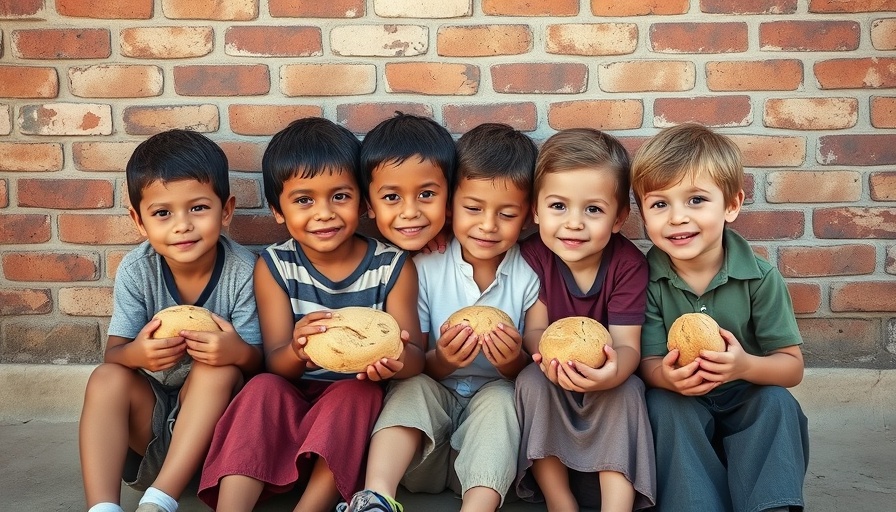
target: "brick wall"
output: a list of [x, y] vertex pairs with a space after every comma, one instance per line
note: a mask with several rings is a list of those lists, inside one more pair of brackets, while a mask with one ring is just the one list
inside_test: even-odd
[[[260, 158], [269, 136], [297, 117], [324, 115], [361, 134], [396, 110], [432, 116], [457, 135], [483, 121], [504, 121], [542, 140], [561, 128], [588, 126], [610, 131], [633, 150], [660, 128], [687, 121], [702, 122], [732, 136], [747, 156], [748, 206], [735, 225], [787, 278], [804, 335], [807, 360], [814, 366], [896, 367], [896, 0], [445, 0], [422, 2], [415, 0], [0, 0], [0, 362], [75, 363], [99, 361], [111, 304], [111, 286], [119, 259], [139, 238], [127, 215], [123, 167], [134, 146], [154, 132], [176, 126], [204, 132], [223, 146], [230, 160], [238, 213], [230, 234], [241, 243], [258, 246], [284, 237], [264, 208], [259, 177]], [[624, 232], [647, 245], [636, 216]]]

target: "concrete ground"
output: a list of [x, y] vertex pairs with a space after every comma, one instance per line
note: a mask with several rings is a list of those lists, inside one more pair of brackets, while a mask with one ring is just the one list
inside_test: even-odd
[[[802, 384], [793, 390], [809, 418], [811, 450], [809, 471], [805, 482], [806, 510], [812, 512], [830, 512], [846, 510], [853, 512], [895, 510], [896, 495], [896, 370], [809, 369]], [[85, 509], [78, 459], [77, 420], [85, 382], [91, 367], [64, 367], [13, 365], [0, 365], [0, 509], [22, 511], [65, 511]], [[460, 501], [449, 493], [433, 496], [404, 493], [399, 496], [408, 512], [421, 511], [445, 512], [460, 509]], [[290, 510], [298, 497], [295, 492], [277, 498], [258, 507], [259, 511]], [[195, 498], [195, 483], [181, 502], [181, 512], [209, 510]], [[511, 502], [501, 510], [509, 512], [535, 512], [545, 507]], [[140, 495], [124, 487], [122, 497], [124, 510], [133, 510]]]

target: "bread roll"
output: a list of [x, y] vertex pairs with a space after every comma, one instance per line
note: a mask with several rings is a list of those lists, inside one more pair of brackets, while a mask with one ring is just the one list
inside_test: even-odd
[[162, 322], [160, 326], [151, 334], [151, 338], [156, 339], [178, 337], [181, 330], [187, 330], [209, 332], [220, 331], [221, 329], [213, 319], [210, 311], [201, 307], [189, 305], [179, 305], [170, 307], [164, 309], [155, 314], [153, 318], [159, 318]]
[[592, 368], [600, 368], [606, 360], [606, 356], [602, 348], [610, 342], [610, 334], [604, 326], [592, 318], [579, 316], [560, 319], [550, 324], [543, 333], [539, 343], [539, 350], [544, 362], [548, 363], [553, 359], [557, 359], [561, 364], [570, 361], [576, 361]]
[[384, 311], [366, 307], [347, 307], [332, 311], [332, 317], [320, 320], [314, 323], [327, 326], [326, 331], [308, 336], [304, 351], [314, 363], [322, 368], [338, 373], [355, 373], [364, 372], [368, 366], [383, 358], [398, 359], [404, 347], [400, 337], [400, 328], [396, 320], [389, 314]]
[[470, 325], [474, 334], [481, 335], [497, 330], [497, 323], [502, 323], [508, 326], [516, 327], [509, 315], [497, 308], [490, 306], [479, 305], [465, 307], [452, 314], [446, 321], [449, 327], [465, 322]]
[[723, 352], [727, 347], [719, 332], [719, 325], [709, 315], [702, 313], [687, 313], [682, 315], [674, 321], [669, 330], [667, 340], [667, 347], [670, 351], [677, 348], [679, 351], [678, 366], [684, 366], [694, 361], [703, 349], [713, 351]]

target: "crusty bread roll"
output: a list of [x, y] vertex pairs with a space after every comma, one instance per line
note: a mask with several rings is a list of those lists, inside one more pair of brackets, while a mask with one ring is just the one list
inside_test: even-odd
[[189, 305], [178, 305], [170, 307], [164, 309], [155, 314], [153, 318], [159, 318], [162, 323], [150, 336], [155, 339], [178, 337], [181, 330], [187, 330], [208, 332], [221, 331], [220, 327], [214, 321], [209, 310], [201, 307]]
[[346, 373], [355, 373], [364, 372], [368, 366], [383, 358], [398, 359], [404, 347], [400, 337], [400, 328], [396, 320], [389, 314], [384, 311], [366, 307], [346, 307], [333, 310], [331, 318], [319, 320], [315, 324], [326, 325], [327, 331], [310, 335], [305, 346], [305, 352], [314, 363], [322, 368], [335, 372]]
[[553, 359], [557, 359], [561, 364], [570, 361], [576, 361], [592, 368], [600, 368], [606, 360], [606, 355], [602, 348], [610, 342], [610, 335], [606, 328], [597, 321], [591, 318], [582, 316], [575, 316], [559, 319], [552, 323], [545, 329], [539, 342], [539, 351], [544, 362], [548, 363]]
[[726, 351], [726, 344], [719, 332], [719, 324], [707, 314], [701, 313], [687, 313], [682, 315], [674, 321], [669, 330], [667, 340], [667, 347], [670, 351], [677, 348], [679, 351], [678, 366], [684, 366], [694, 361], [699, 355], [702, 349], [721, 352]]
[[481, 335], [492, 332], [497, 329], [497, 324], [502, 323], [508, 326], [516, 327], [509, 315], [497, 308], [490, 306], [479, 305], [465, 307], [452, 314], [446, 321], [449, 327], [465, 322], [470, 325], [474, 334]]

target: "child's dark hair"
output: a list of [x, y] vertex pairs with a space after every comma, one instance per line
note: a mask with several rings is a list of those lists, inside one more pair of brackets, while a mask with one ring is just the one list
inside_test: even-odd
[[347, 172], [355, 178], [361, 142], [349, 130], [326, 119], [318, 117], [311, 117], [293, 121], [285, 128], [273, 136], [264, 153], [262, 161], [262, 170], [264, 191], [267, 202], [276, 212], [281, 212], [279, 197], [283, 190], [284, 183], [293, 177], [312, 178], [326, 172], [332, 173]]
[[361, 146], [360, 161], [360, 186], [363, 196], [367, 198], [373, 172], [378, 166], [389, 163], [399, 165], [410, 157], [419, 157], [421, 161], [428, 161], [441, 169], [447, 183], [449, 191], [453, 191], [457, 165], [457, 156], [454, 139], [446, 129], [430, 118], [397, 112], [395, 116], [381, 122], [366, 135]]
[[538, 149], [534, 142], [526, 135], [508, 125], [499, 123], [484, 123], [472, 129], [459, 138], [457, 142], [458, 164], [458, 179], [486, 179], [507, 178], [518, 188], [525, 191], [531, 196], [535, 162], [538, 154]]
[[126, 178], [129, 201], [139, 216], [139, 207], [144, 188], [158, 181], [165, 183], [186, 180], [195, 180], [201, 183], [211, 183], [214, 191], [224, 205], [230, 196], [229, 169], [227, 157], [218, 145], [205, 136], [197, 132], [179, 129], [172, 129], [152, 136], [137, 146], [128, 161], [126, 167]]

